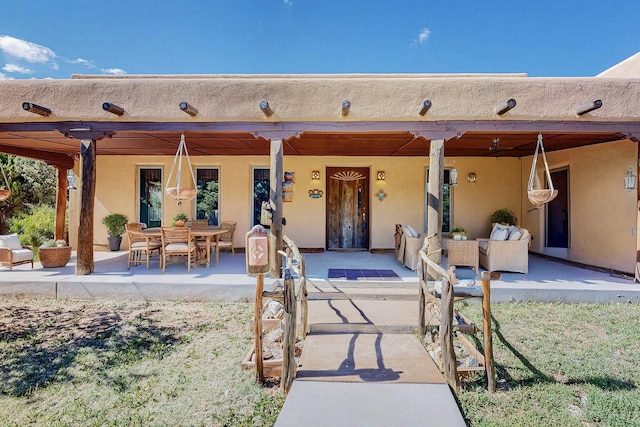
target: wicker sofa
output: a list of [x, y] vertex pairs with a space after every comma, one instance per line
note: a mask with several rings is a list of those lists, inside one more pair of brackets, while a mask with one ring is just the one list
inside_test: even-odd
[[423, 238], [412, 227], [405, 225], [396, 229], [401, 232], [399, 242], [399, 246], [396, 252], [398, 261], [408, 268], [415, 271], [417, 267], [419, 257], [418, 252], [423, 247]]
[[493, 228], [490, 239], [477, 239], [479, 243], [479, 262], [482, 267], [489, 271], [496, 271], [517, 272], [525, 274], [528, 273], [528, 253], [530, 238], [530, 233], [525, 229], [513, 226], [503, 226], [496, 224]]
[[29, 247], [23, 247], [20, 243], [17, 234], [11, 234], [9, 235], [0, 235], [0, 266], [9, 266], [10, 270], [14, 266], [27, 263], [31, 263], [31, 267], [33, 268], [33, 263], [34, 255], [32, 249]]

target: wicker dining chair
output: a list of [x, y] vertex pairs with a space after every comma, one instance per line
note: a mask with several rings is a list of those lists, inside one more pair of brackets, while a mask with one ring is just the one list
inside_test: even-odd
[[[126, 233], [127, 235], [129, 247], [128, 262], [127, 270], [129, 270], [132, 264], [137, 265], [146, 262], [147, 269], [149, 269], [149, 261], [151, 256], [154, 251], [158, 251], [161, 265], [162, 263], [162, 255], [161, 257], [162, 246], [161, 242], [143, 233], [127, 229]], [[144, 255], [144, 260], [142, 257]]]
[[[197, 249], [198, 253], [198, 257], [202, 259], [205, 258], [207, 251], [206, 242], [206, 238], [200, 237], [202, 238], [196, 238]], [[208, 220], [193, 220], [187, 222], [186, 225], [191, 229], [197, 230], [198, 229], [204, 229], [208, 228]]]
[[221, 224], [221, 230], [227, 230], [227, 232], [223, 234], [219, 235], [217, 240], [211, 243], [212, 247], [215, 246], [216, 252], [216, 262], [220, 261], [219, 260], [219, 256], [220, 248], [229, 248], [234, 256], [235, 252], [233, 242], [234, 244], [234, 234], [236, 226], [236, 222], [222, 221]]
[[166, 268], [167, 258], [171, 256], [186, 256], [188, 272], [190, 272], [191, 264], [196, 261], [197, 249], [197, 245], [195, 240], [191, 235], [191, 231], [189, 227], [177, 227], [179, 228], [162, 227], [161, 231], [162, 245], [162, 268], [164, 273]]

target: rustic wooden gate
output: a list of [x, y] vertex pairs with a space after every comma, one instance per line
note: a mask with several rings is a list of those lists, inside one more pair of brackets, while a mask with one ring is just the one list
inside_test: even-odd
[[327, 212], [327, 250], [369, 250], [369, 232], [368, 227], [369, 217], [369, 168], [327, 167], [327, 187], [328, 191], [326, 208]]

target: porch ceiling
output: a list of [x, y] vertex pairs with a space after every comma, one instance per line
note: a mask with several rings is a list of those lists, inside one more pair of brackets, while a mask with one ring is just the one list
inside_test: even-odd
[[[388, 131], [374, 127], [371, 131], [362, 130], [365, 126], [361, 126], [355, 132], [346, 128], [327, 131], [321, 130], [304, 131], [296, 136], [294, 132], [282, 132], [278, 135], [264, 132], [264, 137], [280, 137], [285, 139], [284, 155], [316, 156], [427, 156], [429, 152], [429, 138], [445, 138], [445, 156], [462, 156], [519, 157], [533, 155], [538, 132], [532, 125], [530, 129], [488, 129], [457, 131], [420, 132], [415, 133], [399, 130]], [[67, 137], [58, 130], [24, 130], [0, 124], [0, 152], [50, 160], [51, 163], [59, 163], [60, 155], [71, 155], [79, 152], [79, 140]], [[269, 155], [269, 142], [252, 131], [240, 130], [188, 130], [184, 130], [190, 156], [222, 155], [226, 156], [247, 155]], [[97, 144], [97, 155], [171, 155], [175, 154], [182, 130], [151, 128], [147, 130], [128, 129], [116, 130], [112, 137], [100, 139]], [[609, 126], [584, 129], [556, 129], [547, 131], [542, 127], [546, 151], [553, 151], [628, 138], [628, 134], [616, 131]]]

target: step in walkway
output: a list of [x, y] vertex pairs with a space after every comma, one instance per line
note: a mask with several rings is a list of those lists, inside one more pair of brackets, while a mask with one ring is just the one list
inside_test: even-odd
[[329, 281], [309, 287], [309, 334], [306, 338], [297, 375], [276, 423], [276, 427], [303, 426], [351, 426], [462, 426], [466, 425], [450, 389], [437, 367], [420, 342], [415, 333], [417, 322], [417, 291], [414, 285], [393, 287], [387, 282], [381, 284], [340, 282]]

